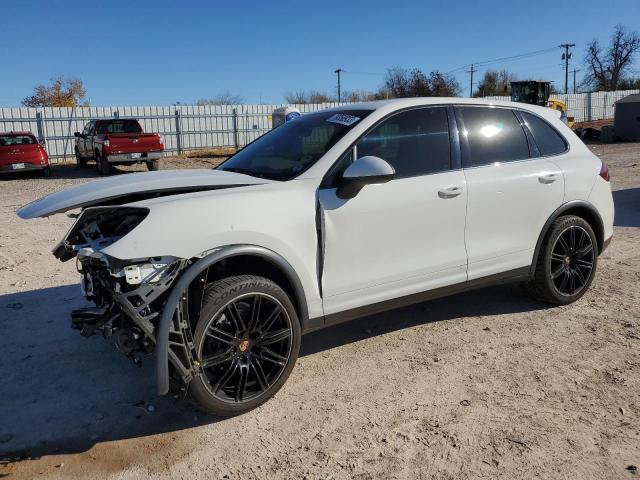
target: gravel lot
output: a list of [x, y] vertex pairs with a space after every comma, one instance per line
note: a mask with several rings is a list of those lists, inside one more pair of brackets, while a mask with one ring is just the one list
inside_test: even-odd
[[[56, 167], [50, 179], [24, 177], [0, 180], [0, 363], [0, 477], [19, 478], [325, 478], [357, 478], [516, 479], [535, 478], [632, 479], [640, 467], [640, 157], [640, 144], [594, 145], [593, 150], [610, 164], [617, 212], [614, 241], [601, 258], [598, 274], [590, 291], [576, 304], [556, 309], [531, 301], [515, 286], [485, 289], [358, 320], [303, 337], [303, 353], [287, 384], [274, 399], [255, 411], [229, 420], [205, 416], [180, 398], [156, 398], [152, 358], [139, 370], [101, 338], [84, 339], [69, 328], [69, 311], [82, 305], [74, 262], [60, 263], [49, 252], [73, 221], [63, 215], [23, 222], [15, 216], [16, 208], [45, 194], [95, 177], [94, 169], [79, 171], [70, 166]], [[201, 167], [216, 160], [163, 160], [163, 167]]]

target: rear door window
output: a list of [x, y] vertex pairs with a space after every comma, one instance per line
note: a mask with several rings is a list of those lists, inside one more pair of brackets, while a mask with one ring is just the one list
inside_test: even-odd
[[394, 178], [403, 178], [417, 176], [446, 171], [451, 168], [449, 130], [446, 109], [441, 107], [429, 107], [410, 110], [396, 114], [381, 123], [363, 137], [357, 144], [357, 154], [358, 158], [369, 155], [380, 157], [394, 167], [396, 173]]
[[529, 158], [529, 148], [526, 135], [514, 112], [510, 109], [504, 108], [480, 107], [459, 107], [463, 120], [470, 152], [471, 166], [481, 166], [499, 162], [507, 162], [521, 160]]
[[535, 115], [522, 111], [521, 114], [527, 126], [531, 132], [540, 151], [543, 156], [556, 155], [567, 151], [567, 144], [561, 135], [549, 124], [541, 118]]

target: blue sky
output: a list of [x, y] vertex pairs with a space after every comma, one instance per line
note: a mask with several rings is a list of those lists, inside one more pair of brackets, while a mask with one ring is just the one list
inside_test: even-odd
[[[335, 92], [335, 68], [343, 68], [343, 90], [375, 90], [382, 82], [386, 68], [394, 66], [448, 72], [466, 64], [550, 48], [566, 42], [575, 43], [574, 62], [579, 69], [586, 43], [594, 37], [606, 40], [617, 23], [640, 29], [640, 0], [617, 0], [612, 3], [592, 0], [543, 2], [522, 0], [483, 2], [468, 0], [446, 1], [278, 1], [171, 1], [167, 0], [89, 1], [24, 0], [3, 2], [0, 54], [3, 60], [0, 78], [0, 106], [15, 106], [39, 84], [58, 74], [82, 78], [92, 105], [171, 104], [179, 101], [188, 103], [226, 91], [242, 95], [247, 103], [282, 103], [285, 92], [299, 89]], [[560, 50], [491, 67], [509, 69], [524, 77], [548, 78], [561, 88], [564, 84]], [[467, 95], [469, 76], [462, 70], [455, 74]], [[634, 67], [640, 72], [640, 57]]]

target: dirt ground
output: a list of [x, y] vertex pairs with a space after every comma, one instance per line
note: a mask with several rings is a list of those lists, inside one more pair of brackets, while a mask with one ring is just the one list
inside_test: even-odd
[[[14, 212], [22, 205], [45, 194], [95, 177], [94, 170], [78, 171], [70, 166], [56, 167], [50, 179], [22, 178], [0, 180], [0, 459], [0, 477], [17, 478], [199, 479], [220, 478], [248, 478], [371, 479], [375, 478], [494, 479], [563, 478], [580, 479], [634, 479], [640, 466], [640, 164], [640, 144], [612, 144], [592, 147], [611, 167], [616, 206], [615, 239], [601, 259], [592, 289], [576, 304], [554, 309], [530, 300], [514, 285], [471, 292], [357, 320], [303, 337], [303, 352], [288, 382], [274, 399], [252, 412], [229, 420], [202, 415], [180, 398], [155, 397], [152, 357], [139, 370], [100, 337], [85, 339], [69, 328], [69, 311], [82, 304], [74, 262], [59, 263], [49, 252], [73, 221], [65, 215], [28, 221], [18, 219]], [[163, 167], [205, 167], [217, 160], [163, 160]]]

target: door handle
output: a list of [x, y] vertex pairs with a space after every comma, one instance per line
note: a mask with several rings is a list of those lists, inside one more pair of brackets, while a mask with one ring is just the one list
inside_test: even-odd
[[451, 187], [446, 187], [441, 189], [437, 192], [439, 197], [444, 199], [453, 198], [461, 194], [463, 190], [463, 186], [449, 186]]
[[559, 175], [560, 174], [554, 173], [545, 173], [538, 176], [539, 182], [545, 184], [549, 184], [554, 182], [558, 179]]

